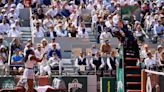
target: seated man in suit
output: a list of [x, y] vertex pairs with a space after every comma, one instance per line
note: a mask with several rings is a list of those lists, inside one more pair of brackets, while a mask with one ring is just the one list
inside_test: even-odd
[[75, 63], [76, 68], [77, 66], [77, 71], [80, 75], [82, 71], [85, 71], [85, 69], [89, 69], [89, 64], [88, 60], [85, 56], [85, 53], [84, 52], [80, 52], [80, 55], [76, 58]]
[[95, 56], [92, 58], [91, 57], [91, 61], [90, 61], [92, 69], [100, 70], [101, 72], [101, 78], [103, 75], [103, 71], [105, 66], [104, 59], [101, 57], [100, 52], [97, 52]]

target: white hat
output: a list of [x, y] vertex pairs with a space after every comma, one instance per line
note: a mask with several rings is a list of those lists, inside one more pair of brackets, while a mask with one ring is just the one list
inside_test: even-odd
[[7, 17], [7, 14], [5, 14], [3, 15]]
[[15, 4], [11, 4], [11, 8], [13, 8], [17, 6]]
[[7, 10], [3, 9], [2, 8], [1, 12], [5, 12]]
[[158, 45], [157, 48], [157, 49], [162, 48], [162, 45]]
[[5, 48], [3, 49], [7, 48], [3, 45], [1, 45], [0, 49]]
[[12, 8], [9, 10], [12, 11], [16, 9]]

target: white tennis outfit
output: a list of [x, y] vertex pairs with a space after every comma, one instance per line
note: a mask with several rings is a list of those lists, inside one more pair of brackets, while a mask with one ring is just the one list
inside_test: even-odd
[[33, 71], [34, 66], [36, 63], [36, 61], [32, 61], [28, 60], [25, 64], [25, 69], [23, 74], [23, 78], [29, 79], [33, 79], [34, 77], [34, 69]]

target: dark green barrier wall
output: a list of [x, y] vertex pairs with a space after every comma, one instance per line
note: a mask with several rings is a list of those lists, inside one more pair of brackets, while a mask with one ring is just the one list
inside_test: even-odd
[[116, 86], [116, 79], [115, 78], [103, 77], [100, 79], [100, 85], [101, 89], [100, 87], [101, 92], [115, 92]]
[[0, 89], [5, 88], [14, 88], [15, 86], [15, 84], [14, 77], [0, 77]]

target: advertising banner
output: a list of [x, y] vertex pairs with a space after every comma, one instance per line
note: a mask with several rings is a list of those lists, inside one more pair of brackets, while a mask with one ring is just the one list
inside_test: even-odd
[[11, 89], [15, 87], [15, 82], [14, 77], [0, 77], [0, 89], [7, 88], [11, 88]]
[[[63, 76], [59, 79], [61, 79], [65, 82], [67, 89], [68, 92], [87, 92], [87, 77], [81, 76]], [[52, 79], [54, 79], [53, 77]]]

